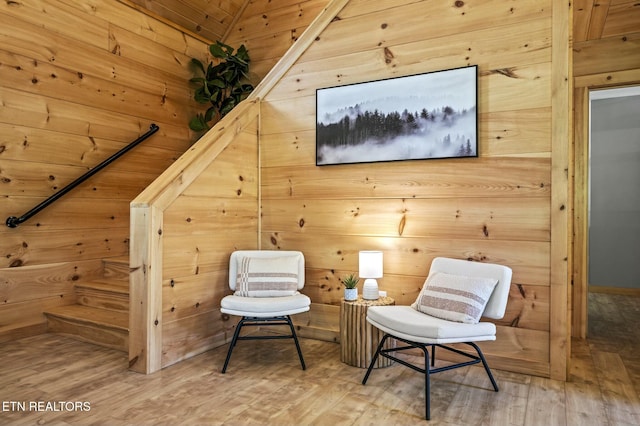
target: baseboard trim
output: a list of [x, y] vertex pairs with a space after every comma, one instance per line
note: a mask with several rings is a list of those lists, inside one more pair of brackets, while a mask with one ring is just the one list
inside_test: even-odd
[[640, 297], [640, 288], [628, 288], [612, 287], [600, 286], [588, 285], [588, 291], [590, 292], [597, 293], [601, 293], [622, 295]]

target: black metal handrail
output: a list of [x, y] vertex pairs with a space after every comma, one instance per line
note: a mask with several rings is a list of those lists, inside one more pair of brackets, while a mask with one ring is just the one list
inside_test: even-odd
[[6, 225], [11, 228], [14, 228], [32, 217], [61, 197], [120, 157], [146, 139], [158, 131], [159, 127], [155, 124], [150, 124], [150, 130], [111, 156], [60, 190], [21, 216], [19, 217], [11, 216], [6, 219]]

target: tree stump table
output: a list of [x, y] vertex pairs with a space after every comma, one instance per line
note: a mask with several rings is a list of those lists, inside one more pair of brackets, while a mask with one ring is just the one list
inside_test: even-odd
[[[348, 301], [342, 300], [340, 312], [340, 331], [341, 361], [349, 365], [362, 368], [368, 368], [379, 343], [384, 335], [384, 333], [366, 321], [367, 309], [371, 306], [394, 305], [395, 301], [390, 297], [381, 297], [376, 300], [365, 300], [360, 295], [356, 301]], [[386, 367], [392, 364], [392, 361], [384, 357], [379, 356], [375, 363], [374, 368]], [[388, 339], [385, 348], [390, 348], [395, 347], [395, 339]]]

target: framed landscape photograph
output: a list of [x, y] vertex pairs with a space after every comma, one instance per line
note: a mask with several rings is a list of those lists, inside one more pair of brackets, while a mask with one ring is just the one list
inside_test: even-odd
[[316, 166], [406, 160], [470, 157], [477, 157], [477, 66], [465, 67], [428, 73], [316, 90]]

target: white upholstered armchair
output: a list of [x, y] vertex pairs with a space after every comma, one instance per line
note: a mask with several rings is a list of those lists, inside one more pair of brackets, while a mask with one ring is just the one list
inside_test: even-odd
[[[232, 352], [238, 341], [243, 340], [286, 339], [290, 338], [294, 340], [302, 368], [306, 367], [295, 330], [291, 321], [290, 315], [310, 311], [310, 298], [298, 292], [305, 286], [305, 263], [303, 254], [298, 251], [252, 250], [234, 251], [230, 256], [229, 269], [229, 286], [234, 293], [223, 298], [221, 302], [221, 312], [242, 317], [236, 328], [221, 372], [225, 374]], [[288, 324], [291, 334], [285, 335], [277, 334], [265, 335], [241, 335], [242, 328], [249, 326], [278, 326]]]
[[[438, 257], [433, 260], [428, 277], [415, 303], [410, 306], [371, 306], [367, 312], [367, 321], [385, 333], [378, 346], [362, 382], [366, 384], [378, 357], [383, 356], [424, 374], [425, 380], [425, 418], [430, 420], [430, 374], [475, 364], [482, 363], [494, 390], [498, 392], [498, 386], [480, 348], [475, 342], [496, 340], [496, 325], [491, 322], [480, 322], [481, 317], [500, 319], [505, 313], [511, 281], [512, 272], [510, 268], [501, 265]], [[435, 368], [436, 346], [463, 356], [470, 361], [455, 363], [448, 363]], [[424, 352], [424, 366], [414, 365], [396, 356], [396, 352], [418, 348]], [[475, 354], [446, 345], [454, 343], [463, 343], [474, 349]], [[390, 338], [406, 345], [384, 350], [385, 341]]]

